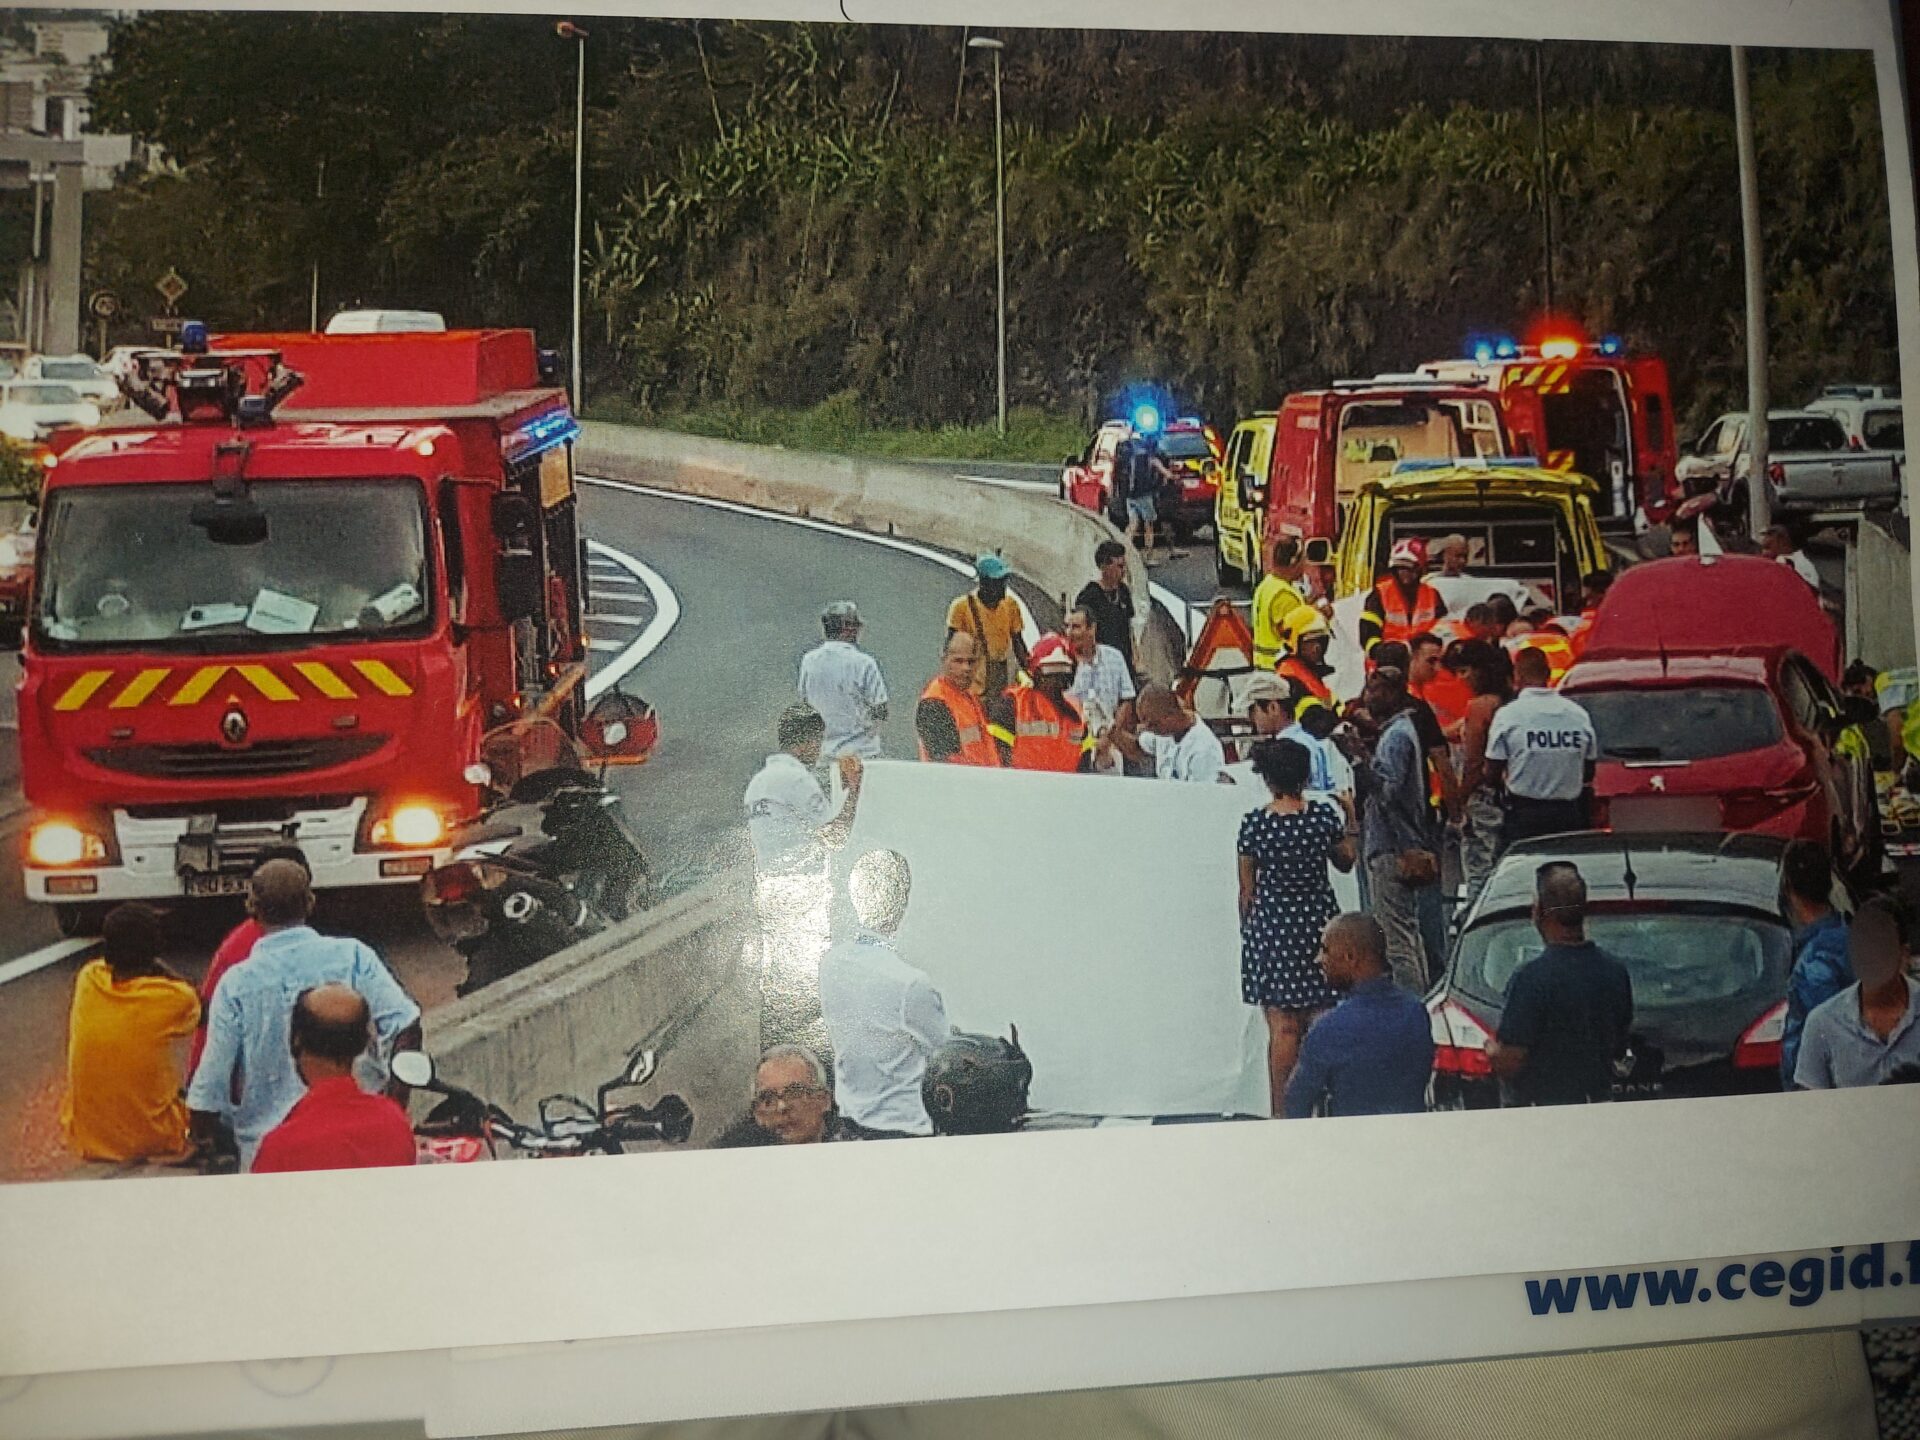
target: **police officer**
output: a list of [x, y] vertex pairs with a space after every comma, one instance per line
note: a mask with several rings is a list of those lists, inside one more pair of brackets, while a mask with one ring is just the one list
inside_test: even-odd
[[1496, 712], [1490, 728], [1486, 749], [1488, 777], [1506, 788], [1504, 844], [1541, 835], [1589, 828], [1587, 794], [1594, 775], [1597, 746], [1592, 723], [1582, 707], [1550, 688], [1549, 658], [1538, 649], [1527, 648], [1514, 657], [1514, 673], [1519, 695]]

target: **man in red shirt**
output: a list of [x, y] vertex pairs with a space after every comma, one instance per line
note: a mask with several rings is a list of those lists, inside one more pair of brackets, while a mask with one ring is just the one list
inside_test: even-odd
[[[190, 1044], [185, 1074], [190, 1078], [197, 1069], [207, 1040], [208, 1017], [218, 983], [228, 970], [247, 959], [264, 931], [261, 924], [249, 914], [224, 938], [212, 957], [199, 988], [201, 1015]], [[295, 845], [279, 844], [263, 847], [255, 861], [254, 870], [274, 859], [290, 859], [312, 878], [305, 854]]]
[[414, 1165], [415, 1141], [411, 1124], [403, 1108], [388, 1096], [364, 1093], [353, 1076], [353, 1063], [372, 1043], [371, 1009], [364, 998], [346, 985], [329, 984], [301, 992], [291, 1013], [290, 1046], [307, 1091], [282, 1122], [261, 1140], [251, 1173]]

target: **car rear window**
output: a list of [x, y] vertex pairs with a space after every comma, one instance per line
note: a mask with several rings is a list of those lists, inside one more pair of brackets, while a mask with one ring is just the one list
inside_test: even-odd
[[[1784, 924], [1714, 907], [1613, 912], [1598, 910], [1588, 913], [1588, 938], [1628, 968], [1637, 1015], [1645, 1016], [1753, 996], [1757, 1007], [1782, 993], [1791, 956], [1791, 937]], [[1483, 1001], [1502, 1003], [1514, 972], [1541, 952], [1544, 944], [1529, 917], [1513, 916], [1470, 928], [1462, 937], [1454, 968], [1454, 984]]]
[[1882, 409], [1865, 411], [1862, 423], [1862, 434], [1864, 443], [1869, 449], [1884, 450], [1904, 450], [1904, 429], [1903, 412], [1897, 409]]
[[1601, 758], [1622, 761], [1686, 761], [1707, 760], [1766, 748], [1781, 741], [1783, 731], [1778, 708], [1770, 692], [1756, 686], [1704, 686], [1667, 689], [1622, 688], [1573, 691], [1567, 695], [1586, 710], [1592, 721]]
[[1768, 421], [1768, 448], [1773, 453], [1841, 451], [1847, 448], [1846, 434], [1838, 420], [1827, 416], [1802, 416]]
[[1160, 449], [1163, 457], [1178, 460], [1196, 459], [1203, 460], [1211, 457], [1211, 450], [1203, 433], [1195, 431], [1168, 432], [1162, 438]]

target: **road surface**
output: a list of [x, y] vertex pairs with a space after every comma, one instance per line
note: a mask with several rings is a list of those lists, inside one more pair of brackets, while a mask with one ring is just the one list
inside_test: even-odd
[[[937, 663], [947, 605], [970, 585], [970, 566], [954, 557], [713, 505], [588, 483], [582, 488], [584, 529], [589, 538], [639, 562], [667, 588], [680, 613], [672, 628], [621, 683], [659, 708], [663, 737], [649, 765], [610, 771], [664, 890], [678, 890], [747, 860], [740, 796], [770, 750], [778, 712], [792, 702], [799, 657], [820, 640], [819, 613], [833, 599], [853, 599], [868, 624], [861, 643], [877, 656], [894, 701], [883, 736], [889, 754], [911, 755], [913, 703]], [[77, 1172], [58, 1141], [57, 1102], [64, 1071], [65, 1024], [74, 973], [91, 949], [61, 941], [49, 915], [24, 901], [17, 861], [0, 864], [0, 1180], [56, 1177]], [[364, 897], [322, 900], [321, 927], [363, 937], [387, 958], [401, 981], [428, 1010], [448, 1002], [464, 973], [462, 960], [427, 933], [410, 887], [367, 903]], [[629, 645], [647, 631], [661, 600], [604, 553], [594, 557], [588, 629], [594, 666], [619, 665]], [[237, 906], [177, 912], [169, 964], [196, 981]], [[5, 728], [0, 743], [0, 842], [16, 857], [25, 820], [18, 795], [16, 730]], [[691, 1104], [734, 1104], [737, 1097], [687, 1096]]]

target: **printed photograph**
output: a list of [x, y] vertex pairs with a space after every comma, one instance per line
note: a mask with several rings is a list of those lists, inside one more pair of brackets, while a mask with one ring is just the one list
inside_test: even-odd
[[0, 1180], [80, 1182], [1016, 1134], [1099, 1127], [1277, 1121], [1782, 1093], [1920, 1079], [1920, 720], [1889, 198], [1873, 57], [1865, 52], [1548, 41], [869, 26], [605, 17], [34, 10], [0, 19], [0, 634], [16, 666], [0, 707]]

